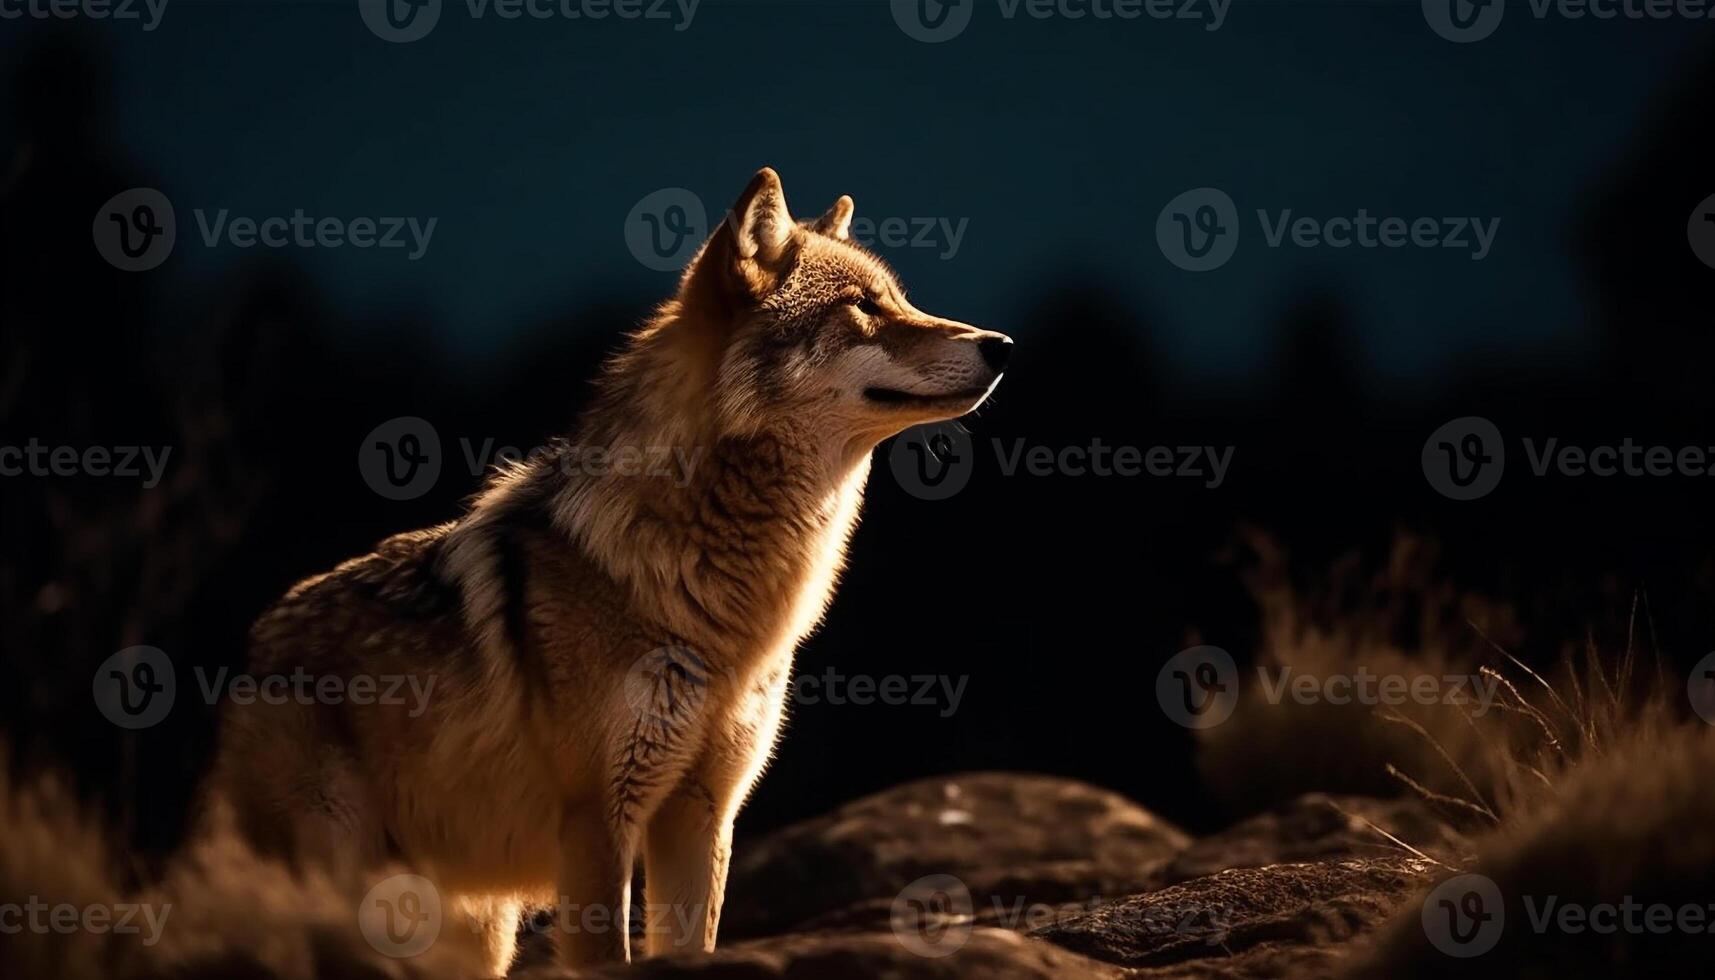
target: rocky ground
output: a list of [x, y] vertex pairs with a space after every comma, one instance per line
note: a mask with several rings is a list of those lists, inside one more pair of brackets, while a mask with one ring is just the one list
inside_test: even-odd
[[[795, 825], [741, 847], [731, 868], [720, 950], [714, 955], [650, 960], [594, 976], [717, 978], [1067, 978], [1150, 977], [1245, 978], [1328, 974], [1352, 942], [1385, 920], [1445, 863], [1468, 861], [1473, 847], [1465, 837], [1415, 801], [1309, 795], [1198, 840], [1120, 796], [1077, 781], [1021, 774], [977, 773], [919, 781], [849, 803], [831, 814]], [[546, 967], [526, 975], [554, 976]]]

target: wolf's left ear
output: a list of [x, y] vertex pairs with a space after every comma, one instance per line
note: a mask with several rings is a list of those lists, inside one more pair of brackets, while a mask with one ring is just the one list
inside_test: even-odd
[[765, 167], [759, 170], [725, 219], [732, 227], [737, 256], [741, 259], [752, 259], [765, 264], [773, 263], [780, 258], [790, 240], [794, 224], [786, 205], [782, 183], [773, 168]]
[[811, 224], [811, 229], [816, 232], [836, 239], [845, 240], [849, 239], [849, 229], [854, 210], [854, 200], [848, 195], [842, 195], [821, 217]]
[[772, 291], [786, 270], [795, 224], [788, 212], [780, 179], [773, 169], [766, 167], [758, 171], [687, 270], [681, 285], [681, 300], [717, 319], [729, 318]]

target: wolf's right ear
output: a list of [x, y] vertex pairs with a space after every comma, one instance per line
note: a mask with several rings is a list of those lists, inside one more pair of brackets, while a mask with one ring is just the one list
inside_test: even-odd
[[755, 302], [773, 289], [786, 270], [793, 245], [794, 222], [787, 208], [781, 183], [776, 171], [766, 167], [757, 172], [685, 274], [681, 292], [686, 302], [717, 314], [730, 314]]
[[854, 200], [848, 195], [842, 195], [827, 211], [810, 226], [813, 231], [840, 240], [848, 240], [850, 225], [854, 210]]

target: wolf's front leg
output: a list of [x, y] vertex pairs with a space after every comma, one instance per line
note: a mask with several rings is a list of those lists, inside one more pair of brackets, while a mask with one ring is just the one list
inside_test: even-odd
[[568, 967], [629, 960], [628, 913], [635, 844], [631, 834], [622, 827], [615, 827], [599, 806], [589, 805], [568, 811], [561, 824], [561, 866], [558, 882], [559, 893], [555, 927], [561, 961]]
[[731, 850], [732, 821], [729, 807], [719, 801], [699, 782], [689, 778], [662, 803], [649, 822], [645, 844], [646, 950], [652, 956], [675, 952], [708, 952], [714, 949]]

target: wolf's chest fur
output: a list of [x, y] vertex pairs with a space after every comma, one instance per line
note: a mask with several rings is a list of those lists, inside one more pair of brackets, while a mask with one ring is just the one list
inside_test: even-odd
[[[509, 963], [519, 895], [554, 888], [567, 903], [608, 910], [617, 927], [559, 933], [567, 964], [627, 958], [625, 918], [635, 855], [644, 853], [649, 904], [674, 911], [673, 927], [647, 933], [650, 952], [714, 948], [735, 816], [765, 765], [782, 723], [794, 648], [823, 615], [841, 567], [874, 447], [910, 425], [956, 417], [977, 407], [999, 379], [1009, 339], [915, 309], [883, 262], [849, 242], [850, 198], [802, 225], [787, 210], [777, 174], [762, 169], [686, 270], [675, 295], [608, 360], [573, 439], [493, 477], [460, 521], [387, 541], [372, 554], [298, 586], [255, 627], [253, 670], [351, 674], [431, 674], [435, 693], [422, 709], [326, 704], [257, 705], [228, 713], [212, 789], [233, 801], [252, 838], [316, 858], [371, 863], [391, 853], [430, 869], [462, 896], [499, 904], [487, 932], [494, 973]], [[667, 473], [635, 464], [670, 457], [691, 464]]]
[[460, 589], [480, 677], [482, 723], [494, 730], [495, 709], [520, 715], [520, 738], [540, 748], [562, 795], [607, 794], [616, 822], [634, 825], [706, 755], [725, 755], [739, 786], [705, 788], [713, 795], [746, 794], [768, 758], [780, 727], [793, 649], [822, 616], [836, 583], [868, 470], [868, 456], [833, 470], [792, 444], [774, 438], [716, 445], [708, 451], [686, 487], [654, 488], [594, 480], [561, 480], [559, 467], [539, 466], [499, 486], [442, 542], [440, 564]]

